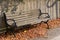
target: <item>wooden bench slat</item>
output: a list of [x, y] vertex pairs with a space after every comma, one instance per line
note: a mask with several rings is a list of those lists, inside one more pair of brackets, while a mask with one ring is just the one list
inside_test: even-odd
[[20, 18], [32, 16], [32, 17], [37, 16], [38, 16], [38, 14], [34, 15], [26, 14], [27, 15], [22, 15], [18, 16], [20, 15], [16, 16], [8, 17], [6, 18], [15, 18], [13, 19], [17, 18]]
[[22, 25], [30, 24], [35, 23], [37, 19], [35, 18], [36, 19], [31, 20], [33, 19], [24, 21], [19, 22], [16, 22], [17, 26]]
[[[28, 20], [32, 20], [33, 19], [33, 20], [37, 18], [36, 17], [32, 17], [32, 18], [28, 18], [19, 20], [15, 20], [16, 24], [18, 22], [22, 22], [27, 21], [28, 23]], [[9, 23], [12, 23], [12, 21], [9, 21]]]
[[[24, 12], [25, 11], [21, 12], [19, 13], [26, 14], [35, 13], [39, 13], [39, 10], [35, 9], [37, 10], [32, 10]], [[5, 14], [7, 15], [5, 16], [10, 16], [11, 18], [12, 14], [9, 12]], [[19, 14], [17, 11], [13, 16], [15, 15], [16, 16], [20, 15]]]

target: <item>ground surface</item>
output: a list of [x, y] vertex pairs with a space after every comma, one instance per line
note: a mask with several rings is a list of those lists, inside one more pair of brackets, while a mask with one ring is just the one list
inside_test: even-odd
[[[53, 33], [57, 33], [59, 35], [60, 34], [56, 32], [59, 30], [60, 24], [60, 19], [55, 19], [57, 20], [49, 20], [48, 23], [50, 29], [47, 29], [48, 25], [47, 27], [47, 24], [43, 23], [41, 25], [39, 24], [31, 26], [32, 27], [34, 27], [29, 29], [30, 30], [23, 29], [25, 30], [21, 31], [20, 30], [16, 33], [15, 34], [16, 36], [15, 37], [12, 35], [6, 34], [8, 35], [1, 34], [0, 36], [0, 40], [46, 40], [51, 39], [55, 37], [54, 35], [56, 34]], [[57, 36], [57, 35], [56, 35], [56, 36]]]

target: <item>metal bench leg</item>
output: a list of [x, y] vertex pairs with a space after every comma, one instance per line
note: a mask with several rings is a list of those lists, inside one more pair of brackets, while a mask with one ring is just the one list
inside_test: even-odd
[[48, 27], [46, 28], [49, 29], [48, 21], [50, 20], [45, 21], [47, 22], [43, 22], [46, 23]]
[[[5, 34], [6, 34], [10, 31], [15, 37], [15, 33], [14, 30], [16, 26], [15, 20], [9, 19], [6, 18], [6, 14], [4, 13], [3, 12], [4, 18], [4, 19], [6, 30]], [[8, 20], [10, 20], [14, 21], [14, 25], [13, 23], [14, 26], [12, 26], [7, 23]], [[10, 28], [11, 29], [8, 28], [9, 26]]]
[[45, 21], [41, 21], [40, 26], [42, 23], [42, 22], [47, 24], [48, 27], [46, 28], [49, 29], [48, 21], [49, 21], [48, 19], [45, 23]]
[[6, 20], [6, 15], [7, 14], [3, 13], [3, 17], [5, 24], [6, 30], [5, 34], [7, 34], [8, 30], [7, 19]]
[[15, 34], [15, 30], [11, 28], [10, 31], [10, 33], [14, 35], [14, 37], [16, 37]]

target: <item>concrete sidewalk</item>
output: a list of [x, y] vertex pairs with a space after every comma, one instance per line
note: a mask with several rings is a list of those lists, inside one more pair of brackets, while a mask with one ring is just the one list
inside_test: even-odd
[[48, 36], [45, 38], [39, 38], [29, 39], [32, 40], [59, 40], [60, 38], [60, 28], [56, 28], [54, 29], [49, 29], [48, 32]]
[[50, 29], [48, 32], [48, 40], [59, 40], [60, 38], [60, 28], [56, 28], [54, 29]]

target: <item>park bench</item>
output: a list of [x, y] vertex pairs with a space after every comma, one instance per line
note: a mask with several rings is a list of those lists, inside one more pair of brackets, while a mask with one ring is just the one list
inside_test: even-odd
[[47, 23], [47, 22], [50, 18], [49, 14], [47, 13], [42, 13], [40, 9], [33, 9], [35, 10], [23, 11], [19, 13], [12, 13], [14, 14], [10, 13], [3, 13], [4, 19], [4, 21], [6, 25], [6, 29], [10, 28], [8, 27], [13, 28], [20, 28], [20, 26], [29, 25], [31, 25], [43, 22]]

